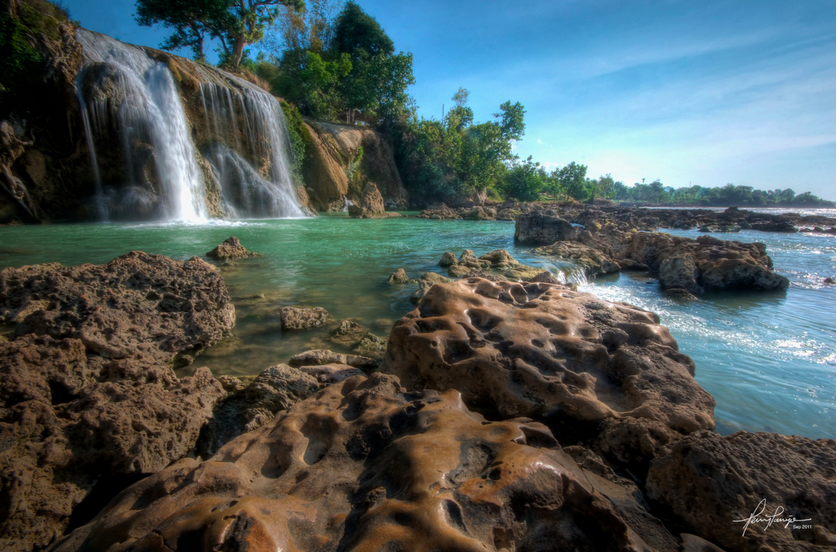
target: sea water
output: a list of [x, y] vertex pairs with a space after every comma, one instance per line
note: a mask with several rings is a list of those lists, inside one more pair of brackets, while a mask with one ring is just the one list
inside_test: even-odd
[[[326, 339], [340, 319], [354, 319], [384, 338], [395, 321], [413, 308], [409, 298], [416, 286], [388, 284], [388, 275], [403, 267], [413, 279], [428, 271], [444, 273], [437, 263], [446, 250], [458, 255], [467, 248], [479, 255], [502, 247], [522, 262], [555, 270], [561, 264], [534, 254], [532, 248], [518, 246], [513, 242], [514, 222], [497, 221], [435, 221], [413, 218], [358, 220], [339, 215], [305, 219], [205, 223], [52, 225], [0, 228], [0, 268], [55, 261], [63, 264], [102, 263], [134, 249], [182, 259], [203, 255], [232, 234], [247, 248], [264, 256], [220, 267], [236, 307], [237, 322], [233, 337], [203, 353], [192, 367], [207, 366], [216, 374], [248, 376], [310, 348], [338, 348]], [[655, 278], [630, 272], [582, 283], [580, 289], [610, 300], [624, 301], [657, 313], [677, 340], [681, 351], [695, 359], [697, 381], [715, 397], [717, 430], [725, 434], [738, 430], [772, 431], [818, 438], [835, 436], [835, 286], [822, 283], [826, 277], [835, 277], [835, 237], [815, 234], [786, 234], [745, 231], [735, 234], [717, 234], [720, 239], [764, 242], [778, 272], [792, 281], [788, 291], [710, 294], [686, 304], [663, 297]], [[282, 332], [278, 309], [290, 305], [326, 307], [334, 322], [324, 327], [302, 332]], [[679, 235], [698, 237], [697, 231], [670, 231]]]

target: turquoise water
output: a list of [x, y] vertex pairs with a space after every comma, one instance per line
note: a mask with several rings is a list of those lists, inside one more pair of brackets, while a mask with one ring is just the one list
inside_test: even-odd
[[[471, 249], [480, 255], [497, 248], [507, 248], [520, 262], [555, 269], [557, 265], [513, 243], [514, 222], [434, 221], [419, 219], [354, 220], [341, 216], [325, 216], [313, 219], [154, 225], [119, 224], [0, 227], [0, 267], [50, 262], [67, 264], [102, 263], [133, 249], [184, 259], [205, 253], [233, 234], [250, 250], [265, 254], [221, 269], [236, 305], [238, 322], [232, 339], [213, 348], [197, 359], [196, 366], [208, 365], [216, 374], [251, 375], [309, 348], [325, 347], [340, 350], [326, 339], [340, 319], [354, 319], [385, 338], [393, 322], [413, 308], [408, 298], [415, 287], [389, 285], [386, 278], [401, 266], [414, 278], [426, 271], [441, 271], [437, 264], [443, 252]], [[711, 295], [686, 305], [662, 297], [654, 279], [626, 274], [597, 280], [580, 287], [607, 299], [625, 301], [658, 313], [685, 352], [696, 360], [698, 381], [717, 399], [716, 418], [720, 432], [768, 430], [814, 437], [835, 437], [835, 287], [821, 284], [824, 278], [835, 276], [835, 238], [817, 235], [743, 232], [718, 238], [766, 242], [777, 271], [792, 280], [788, 292], [742, 295]], [[277, 310], [284, 305], [324, 306], [335, 321], [324, 328], [298, 333], [281, 332]], [[676, 231], [677, 235], [698, 236], [698, 232]]]

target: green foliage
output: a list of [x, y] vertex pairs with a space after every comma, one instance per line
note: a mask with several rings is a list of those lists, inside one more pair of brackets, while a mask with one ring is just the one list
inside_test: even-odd
[[334, 26], [334, 37], [332, 43], [332, 48], [335, 52], [350, 54], [353, 62], [365, 58], [369, 58], [380, 55], [391, 56], [394, 52], [394, 44], [375, 19], [367, 14], [355, 3], [350, 1], [346, 3]]
[[346, 174], [348, 182], [348, 195], [357, 200], [361, 199], [364, 185], [363, 173], [361, 167], [363, 161], [364, 153], [363, 147], [360, 146], [357, 153], [349, 163], [346, 169]]
[[554, 171], [553, 175], [561, 192], [576, 200], [585, 200], [588, 196], [588, 191], [586, 178], [587, 166], [578, 164], [574, 161]]
[[521, 201], [537, 201], [542, 191], [545, 187], [544, 172], [539, 163], [533, 162], [531, 156], [521, 163], [516, 163], [511, 166], [504, 177], [502, 189], [503, 195], [507, 198], [512, 198]]
[[[429, 201], [469, 195], [476, 191], [486, 191], [500, 195], [505, 189], [525, 190], [528, 184], [519, 184], [518, 180], [504, 181], [507, 171], [507, 165], [516, 159], [512, 152], [512, 141], [522, 137], [525, 127], [523, 121], [524, 110], [520, 104], [503, 103], [494, 121], [473, 124], [473, 113], [467, 106], [468, 91], [460, 88], [453, 97], [454, 107], [446, 115], [443, 121], [430, 120], [413, 117], [400, 120], [389, 129], [396, 145], [396, 160], [405, 185], [415, 199]], [[523, 167], [531, 165], [531, 159]], [[521, 173], [521, 177], [524, 181], [526, 175]]]
[[834, 202], [826, 201], [808, 192], [798, 195], [790, 188], [784, 190], [778, 189], [770, 191], [756, 190], [749, 186], [737, 186], [731, 183], [721, 187], [713, 187], [709, 188], [696, 185], [677, 189], [665, 186], [658, 179], [650, 184], [636, 183], [630, 187], [618, 182], [613, 187], [613, 197], [619, 201], [659, 204], [717, 206], [728, 206], [732, 205], [756, 207], [763, 206], [804, 207], [826, 207], [833, 206]]
[[295, 107], [286, 101], [281, 101], [280, 103], [286, 120], [288, 133], [290, 138], [290, 142], [292, 155], [292, 164], [291, 171], [295, 181], [298, 183], [302, 183], [302, 166], [304, 162], [307, 150], [308, 139], [309, 135], [299, 112]]
[[0, 11], [0, 116], [4, 116], [11, 111], [29, 103], [33, 95], [33, 91], [41, 81], [45, 63], [44, 57], [35, 47], [35, 37], [40, 34], [49, 39], [61, 40], [60, 24], [68, 19], [68, 11], [59, 3], [54, 3], [43, 0], [24, 0], [16, 5], [16, 11], [4, 10]]

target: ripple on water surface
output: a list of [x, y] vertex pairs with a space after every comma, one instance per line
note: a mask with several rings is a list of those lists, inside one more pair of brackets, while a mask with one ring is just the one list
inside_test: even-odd
[[[507, 248], [519, 261], [555, 270], [565, 267], [560, 263], [533, 255], [531, 249], [514, 245], [512, 222], [432, 221], [419, 219], [353, 220], [340, 215], [311, 219], [264, 220], [208, 223], [63, 225], [0, 228], [0, 267], [50, 262], [67, 264], [102, 263], [133, 249], [184, 259], [204, 254], [233, 234], [249, 249], [265, 255], [221, 269], [238, 310], [235, 337], [205, 353], [195, 364], [208, 366], [217, 374], [250, 375], [308, 348], [333, 346], [325, 340], [329, 327], [300, 333], [281, 332], [277, 312], [284, 305], [323, 306], [335, 319], [356, 318], [376, 334], [385, 337], [396, 320], [413, 308], [408, 299], [414, 287], [389, 285], [385, 279], [400, 266], [413, 278], [427, 271], [443, 272], [437, 264], [443, 252], [471, 249], [480, 255], [497, 248]], [[746, 231], [736, 234], [715, 234], [722, 239], [765, 242], [777, 271], [792, 280], [790, 290], [749, 295], [714, 294], [691, 303], [679, 303], [661, 296], [656, 280], [632, 274], [603, 277], [581, 288], [610, 300], [624, 301], [658, 313], [684, 352], [695, 358], [697, 379], [715, 398], [718, 429], [726, 434], [738, 429], [778, 431], [816, 437], [835, 437], [835, 288], [822, 280], [835, 275], [835, 238], [814, 234], [777, 234]], [[697, 231], [670, 231], [674, 234], [697, 237]]]

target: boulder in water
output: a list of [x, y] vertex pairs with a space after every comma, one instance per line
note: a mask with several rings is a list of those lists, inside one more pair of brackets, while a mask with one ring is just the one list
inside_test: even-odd
[[310, 308], [289, 306], [280, 308], [280, 314], [282, 329], [287, 331], [304, 330], [320, 326], [326, 323], [328, 319], [328, 312], [323, 307], [316, 307]]
[[233, 260], [258, 256], [258, 254], [248, 251], [240, 242], [238, 238], [232, 236], [207, 253], [206, 255], [211, 258], [219, 260]]
[[382, 218], [399, 217], [399, 213], [386, 212], [383, 198], [377, 187], [374, 183], [370, 182], [366, 186], [363, 191], [361, 199], [358, 205], [349, 205], [348, 210], [350, 216], [357, 218]]

